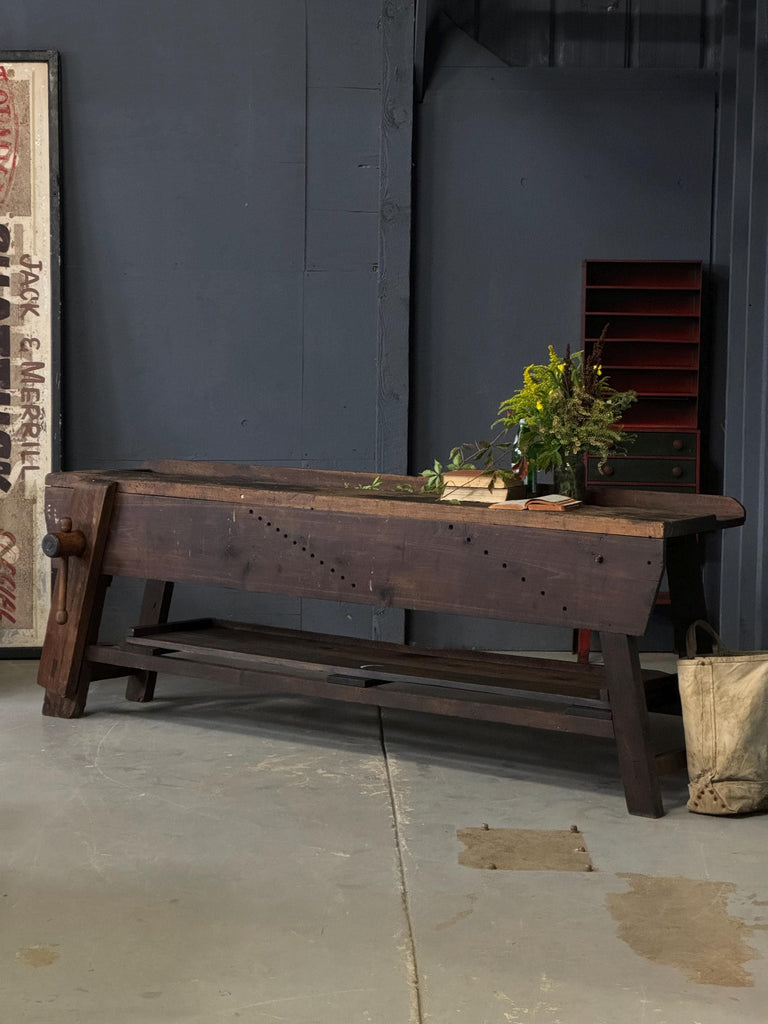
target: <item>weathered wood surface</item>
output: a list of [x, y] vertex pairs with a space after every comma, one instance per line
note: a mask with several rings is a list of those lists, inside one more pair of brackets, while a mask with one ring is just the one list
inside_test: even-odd
[[564, 699], [590, 706], [607, 708], [604, 670], [598, 666], [588, 666], [520, 656], [505, 656], [482, 652], [420, 650], [403, 645], [214, 620], [199, 620], [186, 623], [170, 623], [164, 626], [136, 628], [126, 641], [127, 645], [194, 655], [204, 658], [240, 664], [246, 667], [280, 668], [313, 673], [344, 673], [361, 682], [368, 679], [439, 683], [511, 694], [516, 690]]
[[[250, 591], [339, 600], [379, 606], [450, 612], [504, 619], [643, 634], [663, 571], [664, 542], [656, 538], [539, 529], [535, 527], [487, 524], [477, 512], [466, 522], [450, 513], [465, 510], [450, 506], [426, 506], [427, 516], [405, 516], [402, 511], [425, 506], [386, 500], [350, 498], [354, 512], [338, 511], [349, 506], [344, 496], [270, 491], [248, 494], [252, 501], [239, 502], [240, 489], [230, 490], [228, 501], [193, 498], [134, 492], [133, 481], [119, 495], [102, 569], [113, 575], [219, 585]], [[284, 497], [283, 504], [256, 504], [265, 497]], [[327, 496], [330, 508], [317, 507]], [[360, 514], [361, 505], [374, 514]]]
[[[353, 486], [370, 484], [377, 475], [373, 473], [281, 466], [265, 466], [231, 462], [178, 460], [147, 460], [141, 467], [141, 471], [149, 471], [159, 475], [207, 480], [233, 480], [262, 484], [301, 484], [311, 487], [340, 488], [346, 484]], [[422, 483], [421, 478], [405, 475], [387, 474], [382, 476], [383, 486], [387, 491], [392, 490], [399, 484], [413, 486], [415, 482]]]
[[614, 735], [609, 713], [596, 708], [583, 708], [572, 702], [563, 708], [533, 693], [530, 697], [481, 692], [463, 692], [452, 687], [436, 685], [425, 686], [423, 682], [393, 682], [383, 686], [354, 686], [315, 674], [302, 675], [295, 670], [269, 672], [239, 665], [161, 656], [126, 645], [94, 645], [88, 648], [87, 655], [97, 667], [117, 665], [221, 682], [245, 682], [257, 693], [287, 692], [296, 695], [316, 697], [479, 720], [609, 738]]
[[605, 508], [619, 508], [652, 511], [660, 516], [675, 515], [686, 510], [703, 515], [710, 514], [715, 516], [719, 530], [739, 526], [745, 522], [746, 514], [744, 507], [735, 499], [727, 496], [706, 494], [684, 494], [616, 487], [601, 487], [587, 491], [587, 501], [593, 506]]
[[[149, 578], [146, 582], [137, 626], [155, 626], [167, 622], [174, 587], [173, 583]], [[156, 683], [156, 673], [140, 671], [131, 675], [128, 680], [126, 688], [126, 699], [137, 702], [147, 702], [152, 700]]]
[[[106, 472], [101, 477], [116, 481], [120, 493], [237, 504], [242, 507], [274, 507], [403, 519], [515, 527], [523, 525], [537, 530], [663, 538], [706, 532], [719, 527], [714, 506], [705, 500], [713, 496], [696, 495], [652, 494], [645, 505], [630, 496], [649, 492], [623, 491], [616, 497], [598, 495], [599, 505], [585, 505], [573, 511], [559, 513], [498, 509], [466, 503], [459, 505], [436, 501], [433, 496], [417, 493], [422, 484], [421, 477], [382, 476], [380, 486], [370, 490], [375, 475], [312, 470], [251, 467], [250, 475], [244, 466], [232, 477], [184, 469], [184, 463], [177, 463], [179, 473], [146, 470]], [[60, 487], [64, 492], [81, 478], [77, 472], [48, 475], [45, 512], [49, 516], [60, 514], [67, 501], [67, 493], [55, 494]], [[739, 505], [731, 499], [723, 499], [735, 523]], [[397, 489], [411, 486], [416, 494]]]
[[[56, 600], [52, 604], [37, 680], [52, 697], [72, 701], [77, 699], [84, 649], [90, 633], [93, 608], [103, 603], [106, 582], [102, 577], [103, 554], [107, 539], [111, 515], [117, 490], [116, 484], [107, 478], [92, 479], [86, 476], [80, 479], [70, 494], [66, 513], [72, 520], [73, 529], [81, 531], [87, 544], [83, 556], [68, 559], [67, 622], [62, 625], [56, 621]], [[58, 521], [49, 523], [54, 529]]]
[[654, 764], [654, 756], [650, 741], [650, 725], [647, 711], [637, 646], [634, 638], [613, 633], [601, 632], [601, 644], [605, 661], [610, 702], [613, 714], [613, 725], [628, 811], [641, 816], [660, 817], [664, 813], [659, 783]]

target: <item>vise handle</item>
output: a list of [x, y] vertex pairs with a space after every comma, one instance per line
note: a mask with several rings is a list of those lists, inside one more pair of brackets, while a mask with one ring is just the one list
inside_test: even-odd
[[81, 531], [72, 529], [72, 520], [68, 516], [61, 519], [59, 532], [46, 534], [42, 541], [42, 549], [44, 554], [51, 558], [59, 558], [61, 562], [59, 569], [57, 585], [57, 608], [55, 618], [56, 622], [61, 625], [66, 623], [68, 618], [67, 606], [68, 557], [82, 557], [86, 550], [87, 544], [85, 536]]

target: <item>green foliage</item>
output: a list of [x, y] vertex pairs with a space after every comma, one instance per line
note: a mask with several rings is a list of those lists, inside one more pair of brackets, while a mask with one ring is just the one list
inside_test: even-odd
[[422, 471], [421, 475], [425, 481], [421, 491], [428, 493], [442, 494], [446, 486], [444, 473], [460, 470], [477, 470], [477, 477], [490, 473], [488, 488], [492, 489], [498, 478], [508, 484], [517, 479], [513, 466], [506, 470], [497, 466], [497, 459], [508, 454], [508, 450], [514, 447], [512, 443], [499, 441], [507, 432], [505, 428], [491, 441], [466, 442], [451, 449], [448, 462], [445, 466], [436, 459], [432, 467]]
[[517, 446], [522, 455], [544, 472], [589, 453], [599, 458], [601, 468], [609, 456], [623, 450], [623, 445], [635, 439], [616, 426], [622, 414], [637, 398], [635, 391], [617, 392], [609, 384], [600, 364], [604, 331], [586, 367], [581, 352], [571, 355], [568, 349], [563, 360], [549, 345], [549, 362], [545, 365], [531, 365], [525, 369], [523, 387], [499, 406], [500, 421], [505, 430], [517, 430]]
[[443, 465], [437, 460], [435, 460], [433, 467], [422, 471], [421, 475], [424, 479], [424, 483], [422, 489], [423, 492], [431, 492], [441, 494], [445, 486], [443, 476]]
[[377, 490], [381, 488], [382, 484], [382, 477], [379, 475], [377, 475], [370, 484], [362, 485], [363, 484], [357, 485], [357, 489], [366, 490]]
[[[563, 359], [549, 345], [549, 363], [544, 365], [529, 365], [524, 372], [523, 387], [499, 405], [499, 418], [492, 426], [502, 425], [501, 431], [490, 441], [466, 442], [451, 449], [448, 463], [444, 466], [437, 460], [420, 474], [424, 479], [422, 491], [440, 496], [445, 488], [444, 473], [461, 469], [478, 469], [478, 476], [490, 472], [489, 489], [499, 477], [507, 484], [526, 478], [529, 465], [545, 472], [567, 463], [577, 462], [586, 454], [597, 456], [601, 469], [609, 456], [622, 452], [635, 438], [618, 427], [623, 412], [638, 398], [634, 391], [619, 392], [611, 387], [600, 363], [607, 325], [585, 365], [582, 353], [571, 354], [569, 346]], [[517, 438], [514, 442], [501, 440], [510, 434]]]

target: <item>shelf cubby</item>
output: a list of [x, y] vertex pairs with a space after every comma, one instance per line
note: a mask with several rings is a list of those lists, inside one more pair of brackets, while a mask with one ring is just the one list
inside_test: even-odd
[[586, 313], [594, 313], [644, 316], [700, 316], [700, 294], [694, 290], [658, 289], [587, 288], [585, 296]]
[[649, 288], [661, 290], [671, 288], [687, 288], [700, 292], [702, 283], [701, 264], [696, 261], [635, 261], [613, 260], [587, 260], [585, 264], [585, 287]]
[[644, 369], [683, 369], [698, 370], [699, 348], [697, 344], [674, 344], [651, 342], [639, 345], [633, 342], [624, 342], [612, 341], [605, 344], [602, 359], [603, 372], [611, 372], [615, 369], [627, 369], [631, 368]]

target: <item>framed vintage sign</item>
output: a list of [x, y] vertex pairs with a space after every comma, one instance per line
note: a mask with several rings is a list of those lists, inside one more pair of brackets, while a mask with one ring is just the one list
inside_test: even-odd
[[0, 52], [0, 657], [36, 654], [43, 642], [50, 602], [51, 581], [50, 562], [42, 553], [40, 541], [45, 531], [43, 502], [45, 474], [59, 466], [59, 368], [60, 334], [59, 215], [59, 59], [55, 52]]

